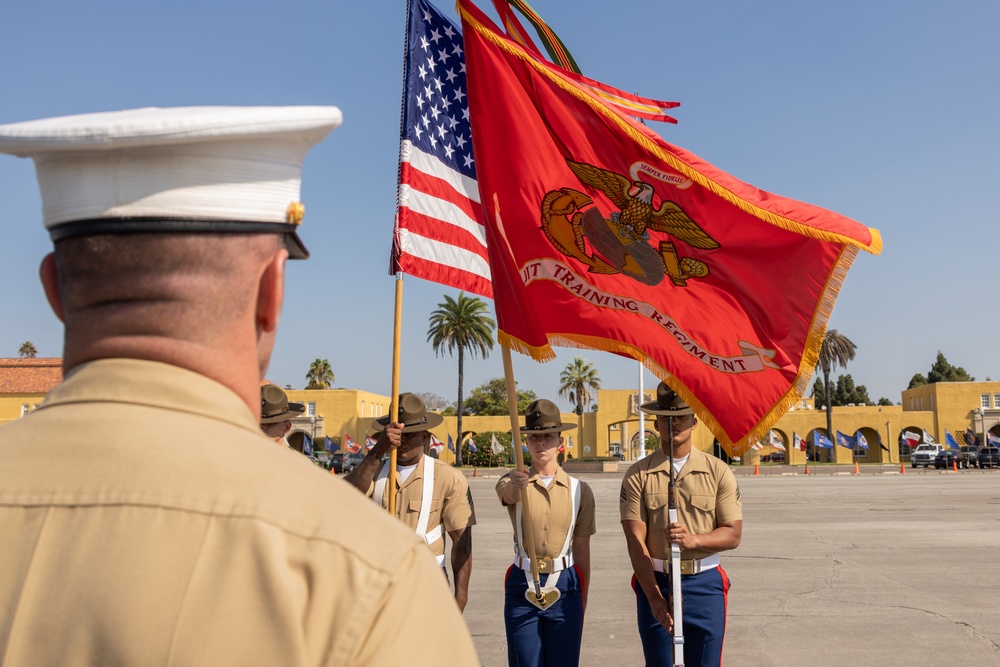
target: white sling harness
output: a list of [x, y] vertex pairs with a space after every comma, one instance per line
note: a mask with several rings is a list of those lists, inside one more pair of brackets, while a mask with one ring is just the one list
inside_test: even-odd
[[[424, 465], [421, 503], [415, 532], [418, 536], [422, 537], [427, 545], [433, 544], [443, 537], [443, 524], [439, 524], [428, 533], [427, 529], [433, 498], [434, 474], [435, 462], [424, 456], [423, 461]], [[382, 505], [384, 491], [386, 486], [390, 466], [386, 464], [381, 469], [375, 482], [373, 498], [378, 505]], [[443, 553], [435, 557], [439, 566], [444, 567], [445, 557]]]
[[[570, 481], [570, 491], [572, 502], [572, 514], [571, 523], [568, 529], [566, 538], [559, 555], [552, 559], [554, 564], [558, 561], [562, 562], [553, 567], [553, 571], [549, 576], [543, 590], [555, 590], [562, 571], [573, 565], [571, 550], [571, 545], [579, 507], [581, 494], [579, 482], [576, 478], [567, 475]], [[523, 529], [522, 525], [523, 509], [523, 503], [518, 502], [515, 507], [515, 562], [524, 572], [530, 593], [533, 586], [530, 569], [530, 560], [522, 546], [523, 542]]]

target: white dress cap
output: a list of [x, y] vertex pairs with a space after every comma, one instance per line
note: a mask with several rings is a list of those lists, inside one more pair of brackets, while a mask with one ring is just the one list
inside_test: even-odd
[[0, 152], [34, 159], [43, 203], [43, 221], [53, 240], [102, 233], [157, 232], [271, 232], [284, 234], [292, 258], [309, 256], [295, 232], [305, 210], [299, 201], [302, 163], [306, 153], [342, 122], [341, 111], [335, 107], [306, 106], [302, 107], [208, 107], [152, 108], [59, 117], [0, 126]]

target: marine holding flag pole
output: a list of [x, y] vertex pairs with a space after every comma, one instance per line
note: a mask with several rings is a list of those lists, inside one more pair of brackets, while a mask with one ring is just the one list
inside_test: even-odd
[[[528, 494], [527, 489], [521, 489], [520, 493], [522, 506], [523, 533], [526, 545], [524, 545], [530, 564], [530, 568], [534, 592], [529, 588], [526, 592], [526, 598], [534, 605], [543, 610], [546, 606], [540, 584], [540, 576], [534, 541], [534, 536], [530, 526], [530, 513], [528, 509]], [[517, 405], [516, 386], [513, 375], [511, 355], [509, 348], [501, 345], [504, 372], [511, 425], [512, 447], [515, 458], [517, 471], [521, 472], [525, 471], [522, 449], [517, 445], [521, 442], [519, 420], [517, 412]]]
[[[671, 574], [672, 618], [673, 622], [672, 631], [672, 648], [673, 663], [675, 667], [684, 667], [684, 648], [683, 617], [681, 583], [681, 552], [680, 545], [675, 541], [671, 541], [671, 555], [670, 566]], [[669, 470], [668, 495], [668, 524], [679, 523], [677, 500], [676, 471], [674, 467], [673, 452], [674, 418], [668, 415], [668, 445], [667, 449]]]

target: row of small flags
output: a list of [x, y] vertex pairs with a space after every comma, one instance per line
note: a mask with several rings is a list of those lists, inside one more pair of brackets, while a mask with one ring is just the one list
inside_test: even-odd
[[[858, 447], [868, 450], [868, 443], [866, 438], [859, 429], [852, 437], [837, 430], [836, 434], [836, 444], [852, 450]], [[906, 444], [912, 448], [922, 443], [934, 444], [935, 438], [923, 428], [921, 433], [909, 430], [904, 430], [901, 435]], [[769, 444], [776, 450], [785, 451], [785, 446], [780, 436], [776, 432], [771, 431], [767, 442], [760, 441], [751, 448], [759, 451], [765, 444]], [[833, 444], [828, 437], [818, 431], [813, 431], [813, 446], [832, 450]], [[796, 433], [793, 433], [793, 447], [804, 452], [808, 442]], [[959, 449], [959, 445], [955, 438], [949, 431], [945, 430], [945, 441], [948, 447], [954, 449]], [[965, 434], [967, 443], [973, 446], [980, 446], [980, 440], [972, 431], [967, 429]], [[992, 433], [987, 433], [987, 440], [990, 446], [1000, 446], [1000, 437]], [[889, 451], [882, 441], [881, 434], [877, 432], [878, 443], [881, 449]]]
[[[836, 444], [840, 446], [854, 450], [855, 448], [860, 447], [867, 450], [868, 446], [867, 438], [858, 430], [852, 437], [837, 430]], [[760, 441], [751, 447], [758, 451], [768, 443], [774, 450], [786, 451], [784, 443], [780, 436], [773, 429], [769, 434], [767, 442]], [[835, 445], [829, 438], [818, 431], [813, 431], [813, 447], [831, 449]], [[793, 450], [805, 451], [808, 444], [806, 440], [793, 431]], [[878, 444], [883, 450], [890, 451], [882, 442], [881, 434], [877, 432]]]

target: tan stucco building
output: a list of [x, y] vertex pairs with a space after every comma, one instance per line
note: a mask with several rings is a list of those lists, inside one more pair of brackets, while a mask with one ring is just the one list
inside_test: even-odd
[[[812, 399], [804, 399], [774, 424], [773, 433], [784, 444], [789, 464], [804, 464], [808, 454], [813, 460], [846, 462], [861, 461], [896, 463], [907, 460], [909, 448], [901, 438], [903, 431], [931, 435], [936, 443], [946, 443], [946, 433], [951, 434], [959, 445], [965, 444], [967, 430], [982, 438], [985, 431], [1000, 437], [1000, 382], [936, 383], [901, 392], [901, 406], [846, 406], [833, 408], [833, 429], [853, 437], [859, 431], [869, 443], [868, 450], [835, 446], [832, 450], [812, 449], [814, 432], [826, 434], [826, 412], [813, 406]], [[641, 402], [635, 390], [598, 390], [597, 397], [598, 410], [581, 415], [563, 413], [564, 422], [578, 423], [578, 429], [566, 433], [567, 454], [574, 458], [622, 456], [628, 461], [637, 457], [640, 443], [637, 404]], [[357, 389], [306, 390], [286, 389], [290, 400], [305, 403], [306, 413], [293, 421], [293, 430], [309, 435], [317, 448], [321, 450], [326, 436], [339, 439], [346, 435], [363, 445], [373, 419], [388, 413], [390, 397]], [[41, 403], [46, 393], [62, 380], [61, 358], [36, 359], [0, 359], [0, 423], [19, 418]], [[463, 416], [464, 437], [490, 431], [510, 431], [509, 416]], [[457, 420], [453, 415], [432, 431], [445, 444], [450, 434], [457, 447]], [[708, 429], [701, 424], [694, 434], [694, 444], [701, 450], [719, 452]], [[754, 464], [775, 450], [769, 443], [751, 451], [741, 457], [744, 464]], [[646, 418], [643, 425], [648, 436], [656, 436], [653, 420]], [[796, 434], [806, 442], [806, 451], [795, 450], [793, 445]], [[454, 461], [454, 454], [446, 449], [440, 454], [443, 461]], [[643, 401], [652, 401], [655, 391], [646, 389]]]

